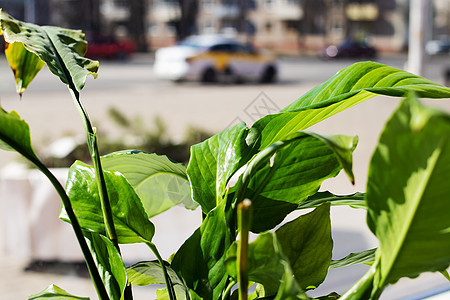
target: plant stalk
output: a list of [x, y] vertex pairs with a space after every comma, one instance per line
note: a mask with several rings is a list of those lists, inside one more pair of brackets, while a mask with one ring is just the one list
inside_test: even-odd
[[347, 292], [338, 299], [343, 300], [348, 300], [359, 299], [357, 300], [365, 299], [369, 299], [374, 300], [379, 298], [379, 296], [374, 298], [372, 296], [372, 292], [374, 288], [373, 282], [376, 273], [377, 265], [377, 260], [375, 262], [366, 273], [366, 274], [357, 281], [350, 289], [346, 291]]
[[[108, 195], [107, 188], [104, 176], [97, 144], [96, 130], [93, 128], [86, 110], [85, 109], [82, 104], [79, 93], [73, 84], [69, 84], [69, 90], [82, 118], [85, 127], [87, 143], [91, 156], [96, 176], [96, 180], [98, 189], [102, 212], [107, 235], [120, 254], [120, 249], [114, 224], [112, 211]], [[125, 299], [132, 299], [132, 292], [131, 288], [126, 288], [124, 294]]]
[[239, 203], [237, 212], [238, 216], [238, 228], [240, 232], [240, 238], [237, 243], [237, 265], [238, 269], [237, 275], [237, 279], [239, 287], [239, 300], [248, 300], [248, 256], [249, 234], [250, 229], [251, 225], [252, 211], [252, 204], [249, 199], [245, 199], [245, 200]]
[[54, 187], [61, 199], [64, 205], [65, 210], [68, 216], [75, 234], [78, 242], [82, 251], [87, 266], [96, 290], [100, 300], [105, 300], [109, 299], [109, 297], [103, 282], [89, 248], [87, 244], [78, 221], [72, 207], [70, 200], [61, 184], [58, 180], [50, 171], [47, 167], [43, 165], [40, 161], [30, 157], [26, 156], [29, 159], [35, 164], [38, 168], [50, 181]]
[[222, 296], [222, 299], [225, 300], [223, 299], [228, 299], [229, 295], [231, 291], [231, 290], [236, 283], [235, 281], [231, 281], [227, 286]]
[[168, 290], [169, 298], [171, 300], [176, 300], [176, 296], [173, 285], [168, 274], [166, 266], [164, 261], [160, 255], [156, 247], [153, 243], [149, 242], [146, 242], [146, 243], [155, 255], [162, 269], [166, 285]]
[[83, 121], [86, 133], [88, 146], [91, 156], [96, 175], [96, 179], [98, 188], [102, 211], [106, 230], [108, 237], [114, 244], [120, 253], [120, 251], [118, 244], [117, 237], [112, 215], [112, 210], [110, 204], [100, 159], [97, 142], [96, 132], [91, 123], [89, 117], [80, 100], [79, 92], [75, 88], [74, 86], [69, 85], [69, 90], [79, 111]]
[[91, 155], [96, 175], [96, 179], [99, 192], [100, 201], [106, 230], [108, 237], [119, 251], [120, 253], [120, 249], [118, 245], [118, 240], [114, 224], [112, 210], [110, 204], [105, 180], [104, 176], [97, 144], [96, 132], [94, 127], [94, 133], [91, 137], [92, 148]]

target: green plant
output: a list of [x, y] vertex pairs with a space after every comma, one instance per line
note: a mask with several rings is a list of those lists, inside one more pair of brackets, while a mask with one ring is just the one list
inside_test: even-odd
[[[409, 73], [373, 62], [358, 63], [342, 70], [326, 82], [305, 94], [279, 113], [261, 118], [249, 129], [242, 122], [192, 147], [188, 167], [171, 161], [164, 156], [137, 151], [119, 151], [99, 158], [96, 131], [80, 101], [79, 95], [88, 74], [96, 75], [98, 63], [84, 58], [86, 43], [81, 32], [20, 22], [0, 12], [1, 29], [7, 44], [6, 54], [15, 75], [18, 90], [21, 94], [44, 63], [67, 85], [85, 123], [86, 135], [93, 166], [76, 161], [70, 169], [66, 187], [62, 187], [34, 153], [30, 139], [28, 125], [14, 112], [0, 111], [0, 137], [3, 148], [17, 151], [31, 161], [49, 178], [62, 199], [61, 219], [71, 223], [81, 248], [100, 299], [132, 299], [130, 286], [164, 283], [166, 287], [158, 291], [157, 299], [310, 299], [305, 292], [320, 285], [325, 279], [328, 269], [358, 263], [371, 264], [369, 271], [342, 296], [332, 294], [321, 299], [377, 299], [385, 287], [403, 277], [414, 277], [423, 272], [439, 271], [448, 278], [446, 270], [450, 262], [450, 186], [446, 183], [450, 165], [450, 118], [448, 114], [422, 105], [416, 98], [450, 98], [450, 89]], [[328, 192], [317, 192], [322, 182], [344, 170], [352, 182], [352, 154], [358, 138], [340, 135], [325, 136], [304, 130], [316, 123], [379, 94], [406, 98], [387, 123], [371, 161], [366, 194], [336, 196]], [[368, 226], [379, 240], [379, 248], [351, 255], [340, 261], [331, 261], [332, 247], [330, 209], [331, 205], [348, 205], [367, 210]], [[171, 258], [164, 262], [152, 240], [155, 229], [149, 218], [181, 202], [188, 208], [200, 206], [203, 213], [203, 223]], [[119, 245], [124, 243], [145, 243], [155, 254], [158, 260], [141, 262], [127, 268], [122, 261]], [[54, 286], [49, 286], [46, 290], [29, 298], [79, 299]], [[307, 208], [314, 210], [274, 230], [290, 212]], [[256, 240], [248, 243], [248, 232], [258, 233]], [[256, 290], [248, 295], [248, 286], [256, 282]]]

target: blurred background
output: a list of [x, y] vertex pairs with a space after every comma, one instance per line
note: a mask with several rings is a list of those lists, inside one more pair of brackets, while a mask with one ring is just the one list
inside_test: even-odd
[[[104, 154], [121, 149], [138, 149], [167, 155], [174, 160], [186, 163], [189, 157], [189, 147], [237, 122], [244, 121], [249, 125], [264, 115], [278, 111], [315, 86], [325, 81], [341, 69], [357, 61], [369, 59], [418, 74], [445, 85], [450, 85], [450, 0], [196, 0], [0, 0], [0, 7], [15, 18], [43, 25], [52, 25], [84, 30], [89, 43], [87, 56], [100, 60], [99, 76], [95, 80], [90, 76], [80, 96], [98, 130], [100, 151]], [[2, 151], [0, 157], [0, 299], [22, 299], [39, 292], [52, 282], [75, 295], [97, 297], [84, 268], [81, 255], [70, 227], [58, 219], [59, 200], [46, 180], [14, 153]], [[0, 58], [0, 97], [2, 106], [6, 111], [15, 110], [30, 124], [33, 145], [40, 158], [53, 169], [63, 183], [67, 175], [67, 169], [75, 159], [89, 161], [82, 122], [65, 86], [44, 67], [20, 100], [15, 91], [13, 75], [3, 54]], [[231, 36], [242, 44], [269, 51], [276, 58], [277, 80], [272, 82], [247, 82], [226, 80], [207, 84], [198, 81], [162, 80], [155, 71], [156, 54], [160, 49], [175, 45], [192, 35], [213, 35]], [[370, 158], [384, 124], [399, 103], [398, 99], [377, 97], [333, 117], [311, 129], [318, 132], [358, 135], [360, 142], [354, 155], [356, 183], [353, 187], [342, 175], [324, 183], [323, 188], [338, 194], [348, 194], [358, 191], [364, 192]], [[377, 247], [376, 240], [365, 224], [365, 212], [350, 208], [335, 208], [332, 213], [334, 247], [333, 258], [338, 259], [355, 252]], [[166, 260], [201, 223], [201, 212], [176, 207], [152, 219], [156, 227], [155, 243]], [[386, 291], [382, 299], [422, 299], [448, 290], [448, 283], [441, 275], [429, 273], [413, 280], [406, 279]], [[323, 295], [333, 291], [342, 293], [367, 270], [363, 265], [334, 271], [316, 294]], [[138, 245], [127, 245], [122, 248], [127, 265], [138, 261], [155, 259], [150, 251]], [[135, 289], [135, 299], [154, 298], [154, 288]], [[427, 100], [426, 103], [450, 112], [449, 101]]]
[[[414, 1], [404, 0], [62, 0], [2, 0], [0, 4], [10, 14], [16, 18], [42, 25], [53, 25], [81, 29], [87, 34], [88, 40], [99, 36], [134, 41], [137, 51], [142, 52], [152, 51], [162, 46], [167, 46], [190, 35], [233, 31], [252, 41], [257, 46], [267, 48], [282, 54], [297, 54], [314, 53], [326, 45], [339, 43], [349, 38], [367, 39], [383, 53], [399, 53], [408, 49], [410, 7]], [[423, 13], [430, 20], [425, 32], [429, 40], [448, 40], [450, 33], [450, 5], [448, 0], [429, 0]]]

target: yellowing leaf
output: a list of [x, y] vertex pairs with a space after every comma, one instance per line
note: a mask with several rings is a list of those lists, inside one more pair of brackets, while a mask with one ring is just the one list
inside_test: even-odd
[[21, 95], [28, 87], [31, 82], [42, 68], [45, 63], [35, 54], [31, 52], [27, 51], [23, 44], [19, 42], [15, 42], [11, 44], [6, 43], [6, 47], [5, 52], [7, 58], [10, 66], [14, 74], [16, 85], [16, 91]]

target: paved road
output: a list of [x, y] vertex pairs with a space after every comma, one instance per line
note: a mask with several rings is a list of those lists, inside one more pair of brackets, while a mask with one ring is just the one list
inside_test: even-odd
[[[174, 84], [157, 80], [152, 73], [152, 61], [145, 57], [139, 57], [128, 63], [101, 62], [98, 79], [88, 78], [88, 82], [82, 94], [82, 99], [95, 125], [103, 132], [113, 135], [124, 135], [108, 118], [107, 112], [110, 107], [118, 108], [129, 117], [143, 117], [146, 126], [153, 126], [153, 119], [159, 115], [167, 124], [170, 137], [176, 140], [182, 137], [187, 126], [191, 125], [217, 132], [240, 119], [251, 124], [257, 116], [284, 107], [311, 88], [327, 79], [340, 69], [352, 63], [348, 61], [324, 62], [314, 58], [284, 58], [281, 62], [282, 71], [279, 84], [270, 85], [249, 84], [204, 86], [196, 83]], [[82, 123], [66, 88], [45, 69], [32, 84], [22, 100], [15, 95], [11, 77], [4, 61], [0, 61], [0, 94], [2, 106], [7, 110], [16, 110], [31, 125], [33, 142], [38, 149], [64, 134], [84, 135]], [[313, 129], [323, 133], [359, 134], [360, 142], [355, 154], [355, 165], [356, 185], [352, 186], [342, 177], [326, 183], [325, 187], [337, 193], [348, 193], [364, 190], [368, 164], [372, 150], [384, 123], [399, 101], [384, 97], [378, 97], [334, 117]], [[365, 226], [364, 213], [350, 209], [340, 208], [333, 211], [335, 247], [335, 258], [339, 258], [351, 251], [363, 250], [376, 246], [376, 242]], [[2, 257], [0, 265], [8, 268], [13, 273], [3, 272], [0, 281], [0, 293], [9, 292], [11, 299], [18, 299], [11, 290], [14, 284], [8, 285], [8, 277], [19, 278], [24, 289], [16, 288], [23, 296], [39, 291], [49, 282], [41, 277], [22, 273], [19, 267], [25, 261]], [[442, 284], [439, 276], [426, 276], [422, 284], [406, 280], [399, 288], [389, 291], [385, 299], [395, 299], [416, 292], [418, 288]], [[343, 275], [332, 274], [322, 293], [338, 288], [341, 293], [352, 280], [364, 273], [364, 269], [350, 269]], [[426, 77], [442, 83], [441, 67], [449, 61], [432, 60]], [[401, 68], [406, 60], [401, 57], [389, 57], [379, 61]], [[2, 151], [0, 158], [0, 166], [4, 166], [14, 155]], [[432, 101], [450, 112], [450, 105]]]

